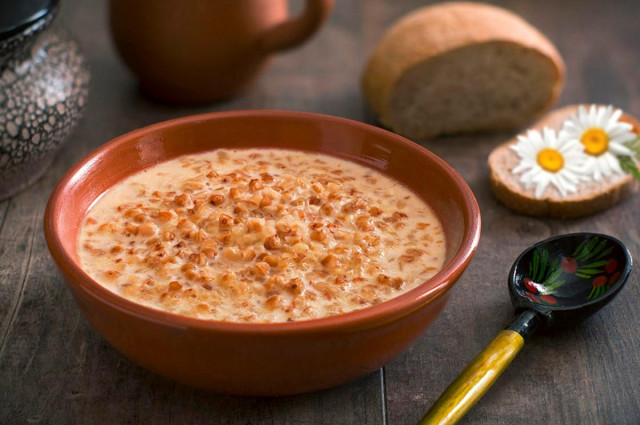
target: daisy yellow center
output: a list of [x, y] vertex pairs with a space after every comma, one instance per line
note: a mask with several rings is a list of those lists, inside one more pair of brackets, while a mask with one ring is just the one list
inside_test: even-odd
[[580, 139], [585, 148], [585, 152], [589, 154], [594, 156], [598, 156], [604, 153], [608, 150], [609, 139], [605, 131], [600, 128], [588, 128], [582, 135]]
[[560, 152], [555, 149], [551, 148], [545, 148], [540, 150], [537, 156], [537, 161], [540, 166], [547, 171], [552, 172], [556, 172], [560, 170], [564, 167], [564, 158]]

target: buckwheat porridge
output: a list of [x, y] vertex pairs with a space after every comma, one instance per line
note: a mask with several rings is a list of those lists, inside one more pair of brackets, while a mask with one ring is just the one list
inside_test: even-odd
[[104, 194], [89, 211], [80, 230], [78, 248], [81, 265], [99, 283], [112, 291], [140, 304], [181, 315], [204, 319], [240, 322], [279, 322], [327, 317], [374, 305], [402, 294], [433, 276], [444, 264], [445, 241], [441, 225], [429, 206], [401, 184], [370, 168], [321, 154], [275, 149], [215, 150], [182, 157], [156, 165], [124, 180]]

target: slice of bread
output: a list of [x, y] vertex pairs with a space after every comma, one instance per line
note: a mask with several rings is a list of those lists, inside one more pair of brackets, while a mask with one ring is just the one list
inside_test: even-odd
[[564, 84], [565, 66], [554, 45], [540, 32], [518, 16], [504, 9], [480, 3], [452, 2], [419, 9], [402, 18], [389, 29], [371, 56], [363, 73], [363, 93], [382, 123], [397, 132], [410, 138], [423, 139], [445, 134], [517, 129], [534, 120], [552, 105], [558, 97]]
[[[545, 216], [559, 218], [575, 218], [590, 215], [615, 205], [623, 199], [638, 190], [640, 185], [631, 174], [613, 175], [600, 181], [592, 181], [580, 183], [577, 188], [577, 193], [572, 194], [562, 197], [556, 188], [551, 185], [547, 186], [540, 199], [535, 199], [533, 187], [526, 191], [519, 181], [519, 177], [511, 172], [521, 162], [518, 156], [511, 148], [518, 140], [514, 138], [492, 151], [488, 160], [492, 190], [499, 201], [512, 210], [522, 214], [534, 216]], [[533, 128], [539, 130], [546, 126], [557, 131], [561, 129], [564, 121], [571, 116], [577, 114], [578, 105], [573, 105], [554, 110], [537, 123]], [[640, 123], [624, 113], [620, 120], [633, 124], [635, 133], [640, 132]]]

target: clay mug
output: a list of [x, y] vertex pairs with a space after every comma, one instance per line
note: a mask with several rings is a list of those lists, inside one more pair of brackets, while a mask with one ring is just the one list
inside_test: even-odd
[[118, 51], [124, 61], [137, 77], [143, 91], [155, 99], [178, 103], [202, 103], [225, 99], [240, 93], [248, 88], [273, 53], [296, 46], [308, 39], [323, 24], [335, 0], [306, 0], [305, 10], [297, 17], [288, 19], [287, 0], [109, 0], [109, 17], [112, 36]]

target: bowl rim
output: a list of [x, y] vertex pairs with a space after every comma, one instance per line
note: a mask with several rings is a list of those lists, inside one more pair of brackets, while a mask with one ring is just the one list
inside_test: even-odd
[[[210, 331], [267, 334], [285, 334], [314, 331], [322, 332], [330, 330], [350, 330], [361, 327], [371, 327], [411, 313], [445, 294], [453, 285], [467, 266], [476, 250], [479, 242], [481, 225], [480, 211], [476, 198], [465, 180], [448, 164], [438, 156], [422, 146], [395, 133], [369, 124], [345, 118], [316, 113], [280, 110], [234, 110], [236, 111], [212, 112], [186, 116], [155, 123], [126, 133], [103, 144], [79, 160], [64, 174], [51, 193], [44, 215], [44, 230], [46, 242], [53, 257], [59, 268], [71, 276], [66, 282], [74, 292], [78, 290], [124, 313], [161, 324], [179, 328], [196, 328]], [[172, 313], [134, 302], [104, 287], [88, 275], [65, 249], [59, 234], [58, 227], [60, 205], [64, 200], [62, 195], [80, 180], [83, 173], [115, 146], [130, 143], [130, 141], [166, 128], [204, 121], [243, 117], [277, 117], [336, 123], [349, 126], [387, 138], [420, 156], [426, 157], [438, 166], [456, 185], [462, 193], [464, 207], [462, 213], [463, 220], [468, 229], [464, 233], [459, 247], [447, 265], [431, 278], [405, 293], [376, 305], [345, 313], [321, 318], [288, 322], [239, 323], [196, 318]]]

